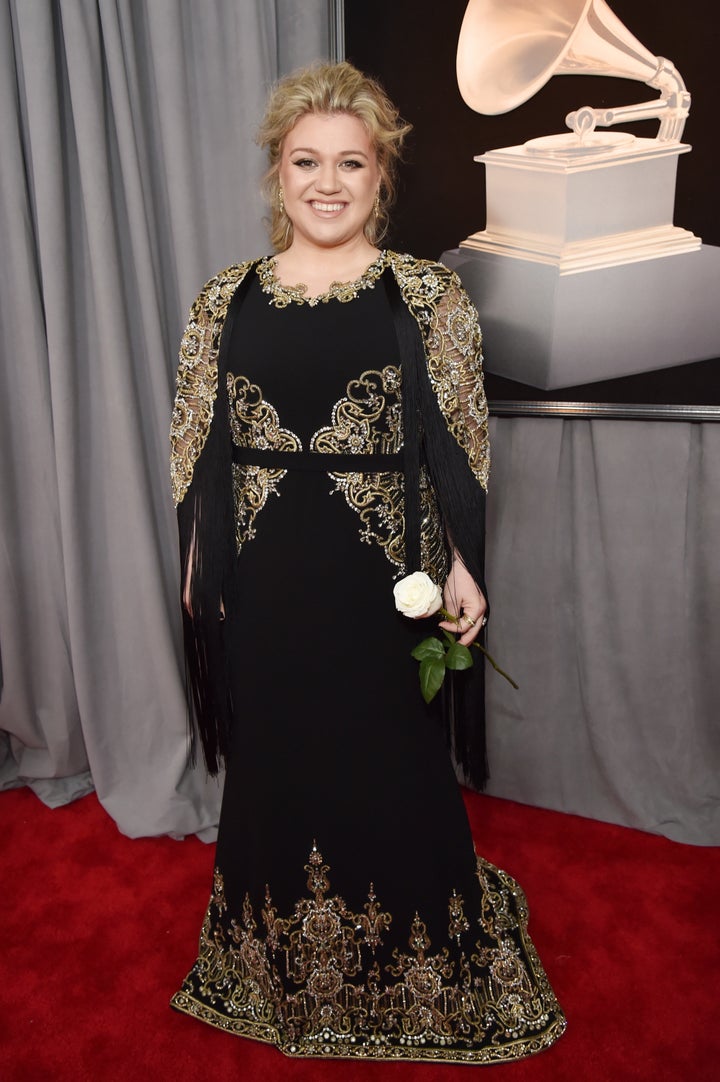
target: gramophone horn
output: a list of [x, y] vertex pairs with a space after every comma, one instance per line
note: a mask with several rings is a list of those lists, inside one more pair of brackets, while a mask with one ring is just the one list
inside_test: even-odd
[[476, 112], [493, 115], [512, 110], [533, 96], [553, 75], [567, 73], [624, 77], [647, 83], [657, 78], [662, 61], [651, 53], [629, 32], [604, 0], [545, 0], [541, 4], [528, 0], [470, 0], [462, 23], [457, 54], [457, 76], [460, 92], [465, 102]]

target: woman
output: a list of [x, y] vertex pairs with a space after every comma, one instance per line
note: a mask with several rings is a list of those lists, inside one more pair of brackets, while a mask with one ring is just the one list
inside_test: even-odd
[[[519, 886], [476, 855], [435, 703], [424, 706], [410, 650], [434, 628], [394, 611], [392, 583], [419, 568], [441, 583], [452, 620], [440, 623], [469, 645], [484, 623], [482, 536], [488, 449], [476, 314], [455, 276], [443, 266], [378, 249], [405, 127], [380, 87], [347, 63], [310, 68], [282, 80], [271, 96], [259, 139], [270, 155], [266, 181], [275, 256], [233, 266], [211, 280], [195, 302], [183, 341], [172, 433], [174, 491], [180, 523], [187, 664], [197, 728], [210, 772], [227, 763], [213, 890], [196, 961], [173, 1006], [229, 1032], [274, 1043], [287, 1055], [484, 1063], [517, 1058], [546, 1047], [561, 1034], [565, 1022], [526, 932], [526, 907]], [[485, 756], [471, 724], [475, 708], [470, 686], [449, 736], [467, 775], [479, 781]]]

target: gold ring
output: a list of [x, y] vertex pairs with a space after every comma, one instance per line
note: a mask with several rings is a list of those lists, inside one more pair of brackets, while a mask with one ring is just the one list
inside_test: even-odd
[[472, 619], [469, 615], [465, 614], [462, 615], [464, 615], [464, 619], [467, 620], [470, 625], [471, 626], [475, 626], [476, 621]]

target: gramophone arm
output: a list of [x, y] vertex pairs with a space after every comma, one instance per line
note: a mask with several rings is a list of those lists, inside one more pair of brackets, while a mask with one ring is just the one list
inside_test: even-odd
[[607, 127], [628, 121], [659, 118], [661, 124], [656, 139], [663, 142], [675, 142], [680, 140], [690, 108], [691, 97], [680, 74], [671, 61], [658, 56], [658, 69], [646, 84], [662, 91], [660, 98], [644, 103], [608, 109], [601, 109], [585, 106], [568, 114], [565, 119], [567, 125], [581, 140], [597, 127]]

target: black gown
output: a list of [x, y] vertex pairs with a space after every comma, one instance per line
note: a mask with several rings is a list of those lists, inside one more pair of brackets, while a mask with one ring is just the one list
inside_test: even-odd
[[349, 297], [331, 296], [311, 304], [274, 285], [252, 281], [227, 347], [242, 604], [225, 622], [232, 653], [230, 678], [237, 715], [225, 781], [213, 891], [195, 963], [172, 1005], [224, 1030], [274, 1043], [288, 1055], [483, 1063], [511, 1060], [545, 1048], [562, 1033], [565, 1021], [526, 931], [527, 911], [522, 891], [512, 879], [477, 857], [436, 706], [423, 703], [412, 647], [435, 628], [435, 620], [413, 621], [395, 611], [392, 588], [399, 572], [388, 551], [394, 534], [381, 520], [399, 475], [391, 469], [367, 472], [328, 470], [327, 454], [396, 454], [402, 447], [401, 376], [392, 316], [385, 293], [370, 273]]

